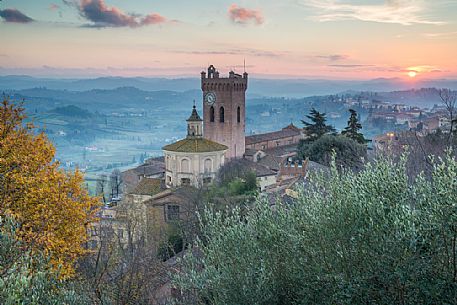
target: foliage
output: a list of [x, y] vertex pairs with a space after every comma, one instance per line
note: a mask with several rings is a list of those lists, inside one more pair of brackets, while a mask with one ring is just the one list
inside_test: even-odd
[[121, 188], [122, 188], [123, 181], [122, 180], [122, 175], [119, 169], [114, 169], [111, 174], [110, 177], [110, 185], [111, 191], [110, 200], [115, 197], [118, 198], [119, 196], [122, 192]]
[[183, 269], [173, 280], [182, 293], [181, 303], [216, 304], [457, 304], [457, 263], [456, 259], [457, 221], [457, 160], [448, 156], [434, 162], [432, 179], [428, 180], [421, 176], [411, 184], [408, 183], [404, 158], [398, 164], [389, 159], [379, 159], [358, 173], [347, 171], [339, 172], [333, 162], [331, 175], [318, 174], [311, 177], [307, 189], [299, 188], [299, 196], [291, 206], [278, 202], [273, 210], [267, 201], [259, 199], [251, 210], [243, 218], [237, 208], [227, 215], [207, 209], [202, 218], [206, 219], [202, 237], [196, 244], [199, 254], [188, 253], [182, 261]]
[[32, 124], [23, 125], [24, 116], [24, 109], [13, 104], [5, 99], [0, 108], [0, 216], [8, 215], [18, 223], [17, 238], [33, 251], [43, 250], [45, 256], [50, 256], [50, 262], [55, 270], [59, 269], [62, 277], [72, 276], [74, 270], [73, 265], [76, 259], [85, 252], [83, 245], [87, 238], [86, 227], [93, 220], [97, 199], [89, 197], [86, 190], [82, 187], [83, 177], [78, 171], [72, 174], [59, 169], [59, 163], [54, 161], [55, 149], [42, 132], [34, 135], [34, 128]]
[[73, 283], [64, 281], [58, 279], [56, 273], [49, 270], [49, 265], [43, 254], [24, 250], [23, 244], [17, 240], [15, 235], [17, 225], [10, 219], [4, 219], [0, 218], [0, 304], [8, 305], [23, 304], [41, 304], [45, 305], [52, 304], [87, 304], [88, 300], [84, 298], [84, 296], [77, 293]]
[[157, 257], [156, 248], [146, 241], [146, 237], [148, 228], [144, 224], [142, 209], [135, 204], [125, 203], [120, 212], [125, 215], [119, 226], [115, 227], [102, 221], [94, 228], [99, 238], [97, 248], [81, 259], [78, 265], [79, 278], [81, 290], [91, 301], [86, 304], [157, 304], [153, 300], [161, 294], [156, 292], [162, 288], [167, 279], [166, 270], [167, 266]]
[[326, 134], [335, 132], [335, 127], [326, 124], [326, 114], [318, 112], [315, 108], [312, 108], [309, 115], [305, 116], [312, 121], [310, 123], [304, 120], [301, 122], [305, 125], [304, 130], [308, 136], [307, 141], [313, 141], [318, 139], [322, 136]]
[[[444, 133], [439, 129], [435, 132], [421, 135], [413, 131], [407, 131], [394, 134], [398, 140], [393, 141], [391, 145], [387, 146], [387, 150], [380, 153], [388, 153], [397, 160], [405, 150], [408, 152], [407, 159], [407, 170], [410, 180], [414, 180], [422, 171], [427, 178], [431, 177], [433, 169], [433, 165], [431, 161], [432, 156], [436, 158], [443, 157], [448, 153], [452, 154], [457, 158], [457, 143], [448, 144], [448, 133]], [[452, 147], [451, 151], [447, 153], [446, 147]]]
[[336, 154], [336, 162], [339, 167], [343, 167], [355, 169], [361, 168], [363, 164], [362, 159], [366, 157], [367, 150], [366, 145], [361, 144], [347, 137], [339, 135], [325, 135], [311, 143], [301, 142], [299, 145], [299, 156], [303, 159], [309, 158], [311, 160], [326, 165], [330, 165], [333, 154]]
[[159, 246], [158, 253], [158, 257], [164, 261], [165, 261], [172, 257], [176, 254], [180, 252], [184, 249], [184, 246], [183, 235], [181, 231], [177, 226], [173, 226], [170, 230], [170, 231], [167, 235], [167, 241], [163, 243]]
[[227, 193], [231, 196], [252, 194], [257, 191], [257, 182], [256, 175], [243, 161], [237, 160], [232, 160], [221, 167], [218, 172], [217, 182], [215, 186], [213, 187], [212, 192], [216, 194]]
[[358, 119], [357, 113], [354, 109], [349, 109], [350, 115], [350, 117], [348, 121], [348, 126], [344, 128], [344, 129], [341, 133], [341, 134], [354, 140], [361, 144], [366, 144], [367, 142], [362, 133], [359, 132], [360, 129], [362, 129], [362, 125], [360, 123]]

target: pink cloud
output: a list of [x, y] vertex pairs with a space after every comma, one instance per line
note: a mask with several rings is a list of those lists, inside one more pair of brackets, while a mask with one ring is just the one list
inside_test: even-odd
[[232, 22], [242, 24], [246, 24], [250, 22], [253, 22], [258, 25], [263, 24], [264, 20], [262, 13], [258, 10], [254, 10], [241, 7], [235, 4], [233, 4], [229, 7], [228, 11], [229, 17], [232, 21]]
[[50, 3], [49, 10], [54, 11], [60, 9], [60, 6], [54, 3], [52, 3], [51, 5]]
[[154, 13], [146, 16], [141, 20], [141, 24], [144, 25], [148, 25], [153, 24], [151, 25], [157, 24], [164, 23], [168, 20], [166, 18], [158, 14]]
[[117, 7], [111, 7], [107, 6], [104, 0], [81, 0], [79, 8], [81, 16], [94, 23], [89, 26], [96, 27], [137, 27], [145, 25], [158, 24], [166, 22], [166, 18], [158, 14], [151, 14], [144, 17], [139, 16], [136, 14], [131, 14], [125, 13]]

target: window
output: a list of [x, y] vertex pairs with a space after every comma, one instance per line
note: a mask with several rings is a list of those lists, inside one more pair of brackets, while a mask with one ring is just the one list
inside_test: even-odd
[[237, 123], [240, 123], [241, 121], [241, 110], [239, 106], [237, 108]]
[[212, 178], [210, 177], [207, 177], [203, 178], [203, 184], [206, 185], [210, 184], [212, 182]]
[[205, 173], [209, 173], [212, 172], [212, 160], [208, 158], [206, 160], [205, 158], [204, 165], [204, 171]]
[[224, 111], [224, 107], [220, 107], [219, 116], [220, 116], [219, 120], [222, 124], [224, 121], [224, 115], [225, 117]]
[[179, 208], [181, 208], [177, 205], [167, 205], [166, 216], [166, 220], [169, 221], [176, 221], [180, 219], [180, 213]]
[[210, 122], [214, 122], [215, 120], [215, 113], [214, 108], [212, 105], [210, 108]]
[[181, 178], [181, 185], [186, 186], [190, 186], [190, 178]]
[[182, 159], [181, 162], [181, 172], [188, 173], [190, 170], [190, 161], [187, 159]]

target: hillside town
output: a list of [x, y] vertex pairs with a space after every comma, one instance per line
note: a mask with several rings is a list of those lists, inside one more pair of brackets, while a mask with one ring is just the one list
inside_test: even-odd
[[[203, 113], [199, 115], [194, 102], [189, 104], [189, 116], [181, 119], [183, 128], [187, 125], [187, 137], [163, 147], [163, 156], [150, 158], [140, 165], [117, 174], [119, 189], [110, 193], [99, 215], [101, 219], [99, 226], [92, 229], [90, 247], [95, 249], [101, 246], [106, 238], [118, 240], [122, 244], [142, 240], [158, 255], [163, 255], [164, 248], [176, 234], [176, 227], [195, 222], [195, 214], [200, 210], [203, 199], [199, 190], [208, 190], [221, 177], [221, 173], [235, 166], [243, 168], [243, 173], [250, 172], [255, 178], [255, 192], [268, 199], [273, 207], [278, 200], [287, 202], [298, 198], [297, 189], [306, 184], [308, 175], [313, 172], [330, 172], [328, 164], [322, 164], [300, 156], [299, 147], [301, 142], [311, 137], [305, 130], [291, 123], [280, 130], [266, 133], [245, 135], [245, 93], [248, 87], [248, 73], [242, 75], [232, 72], [224, 79], [212, 65], [201, 75]], [[445, 107], [436, 105], [429, 109], [364, 99], [355, 100], [351, 97], [338, 99], [349, 109], [367, 109], [368, 115], [364, 124], [381, 125], [391, 130], [372, 138], [368, 156], [393, 149], [398, 152], [405, 151], [412, 136], [423, 137], [438, 132], [449, 132], [451, 119]], [[158, 300], [165, 300], [175, 293], [168, 278], [162, 273], [162, 285], [156, 296]], [[164, 260], [176, 267], [176, 255], [183, 255], [183, 247], [175, 244], [170, 252], [164, 256]], [[136, 230], [132, 230], [132, 216], [135, 221]]]

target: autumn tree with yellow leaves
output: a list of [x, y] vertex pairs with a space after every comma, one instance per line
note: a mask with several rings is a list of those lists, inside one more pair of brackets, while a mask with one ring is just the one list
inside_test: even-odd
[[55, 148], [46, 137], [44, 133], [36, 133], [35, 127], [30, 123], [25, 124], [26, 117], [23, 107], [16, 105], [5, 98], [0, 108], [0, 217], [12, 218], [17, 224], [16, 238], [32, 252], [36, 251], [44, 254], [50, 258], [51, 267], [55, 270], [59, 270], [59, 277], [64, 278], [71, 277], [74, 273], [74, 263], [85, 251], [84, 244], [87, 240], [87, 227], [96, 220], [95, 214], [99, 203], [98, 199], [89, 196], [87, 190], [82, 187], [83, 177], [80, 172], [69, 173], [59, 168], [59, 163], [54, 160]]

